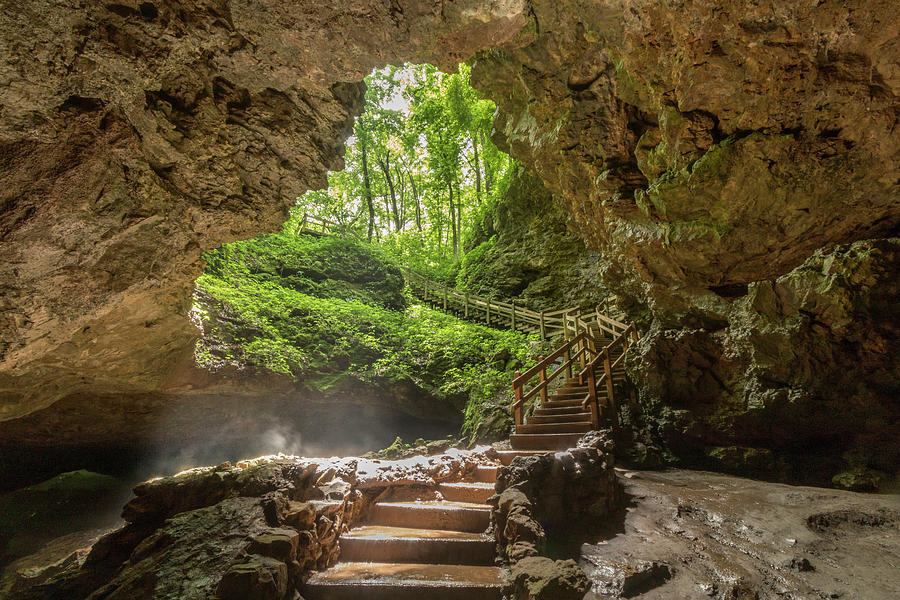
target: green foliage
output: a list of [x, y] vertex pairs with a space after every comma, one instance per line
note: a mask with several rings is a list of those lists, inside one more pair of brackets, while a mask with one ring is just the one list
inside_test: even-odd
[[494, 252], [496, 243], [496, 235], [481, 243], [470, 251], [464, 256], [457, 274], [457, 278], [455, 283], [460, 289], [471, 290], [479, 289], [479, 281], [483, 280], [485, 275], [484, 271], [490, 263], [486, 258]]
[[377, 240], [401, 261], [438, 280], [452, 283], [455, 276], [454, 263], [472, 243], [473, 229], [479, 227], [484, 213], [505, 191], [514, 165], [510, 158], [496, 147], [490, 137], [495, 105], [482, 97], [469, 85], [470, 68], [463, 63], [456, 73], [446, 74], [427, 64], [384, 67], [367, 77], [366, 109], [356, 122], [353, 136], [348, 142], [344, 171], [329, 173], [329, 190], [310, 191], [299, 199], [285, 230], [291, 233], [305, 213], [328, 218], [360, 238]]
[[[389, 255], [376, 246], [360, 241], [277, 234], [227, 245], [206, 255], [208, 270], [198, 279], [194, 315], [205, 333], [197, 345], [197, 363], [212, 370], [229, 367], [246, 370], [264, 370], [287, 375], [309, 387], [323, 391], [339, 390], [360, 381], [389, 390], [399, 383], [410, 383], [437, 401], [466, 406], [467, 432], [477, 419], [477, 408], [510, 386], [513, 371], [529, 360], [529, 337], [517, 332], [493, 330], [417, 304], [406, 306], [401, 274]], [[499, 352], [504, 360], [493, 360]]]
[[307, 235], [297, 236], [284, 233], [261, 236], [250, 240], [232, 243], [204, 256], [207, 264], [205, 274], [229, 282], [244, 285], [274, 281], [279, 286], [321, 298], [338, 298], [346, 300], [358, 300], [365, 303], [397, 309], [402, 308], [406, 302], [402, 294], [403, 281], [402, 274], [390, 257], [380, 249], [354, 240], [331, 236], [318, 237]]
[[[344, 171], [329, 173], [329, 189], [311, 191], [298, 198], [282, 233], [230, 244], [206, 255], [207, 270], [197, 283], [194, 317], [205, 333], [196, 348], [197, 363], [210, 369], [262, 370], [286, 375], [312, 388], [328, 392], [361, 382], [388, 390], [411, 383], [423, 393], [465, 409], [465, 432], [475, 433], [482, 408], [497, 401], [509, 387], [513, 371], [527, 360], [528, 337], [518, 333], [499, 331], [465, 322], [417, 304], [403, 294], [402, 265], [441, 283], [455, 285], [465, 248], [483, 253], [490, 237], [482, 225], [508, 187], [514, 164], [489, 138], [495, 106], [469, 86], [469, 67], [461, 64], [457, 73], [445, 74], [431, 65], [406, 65], [375, 70], [367, 79], [366, 110], [355, 122], [354, 135], [348, 140]], [[343, 234], [319, 238], [298, 234], [306, 215], [330, 221]]]

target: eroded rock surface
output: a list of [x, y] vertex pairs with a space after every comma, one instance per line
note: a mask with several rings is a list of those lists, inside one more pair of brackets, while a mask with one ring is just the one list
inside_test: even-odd
[[769, 462], [769, 473], [805, 469], [792, 454], [831, 443], [839, 458], [816, 476], [826, 482], [846, 464], [896, 470], [899, 462], [887, 443], [870, 444], [871, 430], [888, 427], [896, 437], [897, 383], [895, 314], [882, 299], [897, 298], [894, 242], [876, 240], [895, 235], [900, 217], [900, 69], [900, 28], [889, 2], [680, 2], [622, 0], [598, 3], [534, 2], [534, 19], [520, 35], [520, 47], [478, 55], [471, 80], [498, 103], [497, 134], [516, 157], [531, 165], [572, 214], [574, 227], [601, 257], [603, 283], [618, 295], [629, 316], [651, 332], [641, 343], [637, 377], [650, 422], [679, 453], [700, 454], [724, 466], [733, 457], [750, 453], [736, 468]]
[[11, 566], [14, 571], [0, 581], [20, 598], [90, 598], [94, 600], [144, 597], [180, 599], [195, 598], [264, 598], [272, 600], [293, 599], [300, 581], [313, 569], [325, 569], [336, 562], [340, 553], [339, 536], [363, 517], [374, 502], [409, 489], [437, 494], [440, 482], [461, 480], [496, 453], [484, 446], [468, 451], [451, 450], [438, 455], [395, 461], [384, 461], [355, 458], [311, 459], [281, 455], [194, 469], [143, 483], [134, 488], [135, 496], [124, 508], [125, 525], [95, 541], [89, 553], [80, 548], [60, 558], [50, 553], [54, 564], [40, 564], [40, 555]]
[[900, 593], [900, 573], [891, 567], [900, 557], [900, 501], [897, 496], [875, 496], [835, 490], [768, 483], [710, 473], [674, 470], [665, 472], [623, 472], [624, 489], [631, 501], [620, 532], [598, 543], [584, 544], [579, 562], [593, 583], [587, 599], [638, 598], [642, 600], [678, 598], [710, 598], [716, 600], [798, 598], [840, 598], [850, 600], [893, 597]]
[[560, 201], [546, 189], [539, 176], [521, 166], [512, 176], [506, 193], [490, 211], [485, 214], [473, 237], [473, 246], [464, 257], [457, 277], [458, 287], [483, 296], [515, 301], [532, 309], [549, 311], [574, 307], [592, 308], [605, 299], [607, 294], [600, 277], [599, 255], [587, 248], [581, 238], [567, 228], [568, 215], [560, 206]]
[[607, 432], [593, 432], [584, 436], [577, 447], [567, 451], [514, 458], [510, 465], [499, 469], [496, 486], [497, 494], [489, 500], [493, 505], [491, 523], [500, 558], [511, 565], [509, 595], [516, 600], [580, 600], [591, 587], [582, 570], [571, 557], [576, 556], [581, 543], [612, 522], [623, 505], [622, 489], [613, 469], [612, 441]]
[[730, 325], [719, 330], [696, 328], [680, 330], [652, 327], [640, 345], [632, 369], [643, 395], [643, 417], [652, 422], [651, 428], [683, 457], [691, 457], [716, 469], [825, 484], [848, 465], [894, 473], [900, 463], [900, 453], [895, 442], [900, 414], [898, 400], [900, 327], [893, 307], [900, 296], [897, 274], [900, 270], [900, 239], [859, 242], [816, 254], [800, 266], [776, 280], [750, 283], [746, 297], [735, 299], [726, 316]]
[[362, 106], [361, 79], [375, 66], [400, 59], [434, 62], [447, 68], [480, 49], [502, 44], [525, 23], [524, 2], [406, 3], [377, 5], [356, 2], [302, 6], [273, 0], [227, 3], [134, 2], [69, 4], [51, 0], [0, 8], [0, 168], [0, 256], [0, 334], [0, 420], [14, 419], [76, 394], [144, 394], [168, 389], [177, 366], [189, 362], [195, 335], [186, 319], [194, 279], [200, 274], [200, 252], [225, 242], [279, 229], [288, 205], [305, 190], [325, 186], [325, 171], [342, 167], [342, 144]]

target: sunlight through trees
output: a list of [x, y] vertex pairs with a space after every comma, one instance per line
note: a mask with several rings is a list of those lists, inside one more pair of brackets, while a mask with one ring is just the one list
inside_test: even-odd
[[299, 199], [284, 230], [292, 233], [305, 214], [328, 218], [363, 238], [379, 242], [404, 261], [427, 272], [438, 274], [459, 258], [480, 215], [503, 194], [514, 162], [494, 144], [490, 136], [495, 104], [482, 98], [469, 84], [470, 68], [463, 63], [455, 74], [443, 73], [431, 64], [406, 65], [375, 70], [366, 80], [366, 110], [356, 121], [353, 136], [348, 140], [345, 171], [329, 173], [329, 189], [309, 191]]

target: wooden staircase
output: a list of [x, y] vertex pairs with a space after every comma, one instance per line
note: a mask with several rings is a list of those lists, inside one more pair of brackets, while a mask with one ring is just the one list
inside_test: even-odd
[[[312, 575], [301, 592], [306, 600], [501, 600], [507, 573], [495, 565], [494, 539], [486, 534], [490, 518], [490, 506], [485, 503], [494, 492], [497, 465], [480, 465], [471, 480], [440, 484], [440, 499], [409, 497], [375, 504], [366, 522], [340, 537], [341, 561], [332, 568]], [[617, 419], [615, 388], [625, 380], [624, 360], [630, 343], [639, 338], [635, 327], [616, 320], [613, 297], [586, 314], [576, 308], [540, 313], [509, 303], [466, 293], [435, 283], [407, 269], [405, 275], [408, 286], [420, 300], [449, 313], [494, 327], [539, 334], [544, 340], [559, 334], [566, 342], [523, 374], [517, 372], [513, 384], [515, 400], [511, 407], [516, 431], [510, 436], [511, 450], [498, 451], [501, 464], [508, 465], [518, 456], [536, 455], [573, 447], [585, 433]], [[305, 215], [297, 231], [318, 236], [342, 231], [337, 224]]]
[[[637, 336], [634, 327], [619, 323], [610, 326], [611, 332], [604, 328], [604, 321], [598, 319], [596, 323], [576, 322], [576, 333], [548, 357], [539, 357], [539, 363], [523, 374], [517, 372], [512, 386], [516, 399], [511, 408], [515, 423], [515, 433], [510, 436], [511, 447], [515, 450], [562, 450], [575, 446], [580, 437], [591, 430], [598, 429], [604, 421], [613, 423], [617, 420], [615, 390], [625, 381], [624, 360], [629, 344]], [[525, 385], [536, 379], [536, 383], [526, 392]], [[551, 385], [558, 379], [561, 384], [551, 391]], [[530, 411], [525, 409], [529, 401], [535, 402]]]

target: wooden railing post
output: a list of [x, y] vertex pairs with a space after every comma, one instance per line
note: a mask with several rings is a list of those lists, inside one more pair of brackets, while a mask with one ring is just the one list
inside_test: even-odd
[[570, 381], [573, 375], [572, 368], [570, 360], [571, 360], [571, 350], [568, 346], [565, 351], [564, 357], [567, 364], [567, 377]]
[[596, 379], [594, 369], [590, 368], [587, 373], [587, 379], [589, 404], [591, 416], [591, 421], [592, 425], [595, 429], [599, 428], [599, 401], [596, 388]]
[[617, 412], [614, 394], [613, 375], [612, 377], [611, 363], [608, 346], [603, 351], [603, 356], [604, 370], [607, 390], [607, 394], [611, 413], [611, 418], [615, 424], [616, 423], [617, 417]]
[[[543, 386], [540, 393], [541, 399], [541, 407], [543, 408], [547, 402], [548, 397], [546, 385]], [[542, 385], [546, 380], [547, 375], [546, 372], [546, 367], [542, 367], [539, 380]], [[540, 363], [544, 360], [544, 356], [540, 355], [538, 357], [538, 363]]]
[[546, 339], [545, 318], [545, 312], [541, 310], [540, 315], [540, 333], [541, 339]]
[[490, 319], [491, 315], [490, 307], [490, 298], [486, 298], [486, 319], [487, 325], [490, 325], [491, 321]]
[[[523, 424], [522, 389], [521, 385], [514, 385], [514, 394], [515, 402], [513, 410], [513, 414], [514, 422], [516, 426]], [[513, 376], [517, 378], [520, 376], [520, 372], [516, 371]]]
[[516, 311], [515, 302], [513, 299], [511, 302], [511, 308], [512, 312], [511, 319], [511, 328], [512, 330], [516, 330]]
[[467, 320], [469, 316], [469, 294], [467, 291], [465, 294], [464, 315]]

